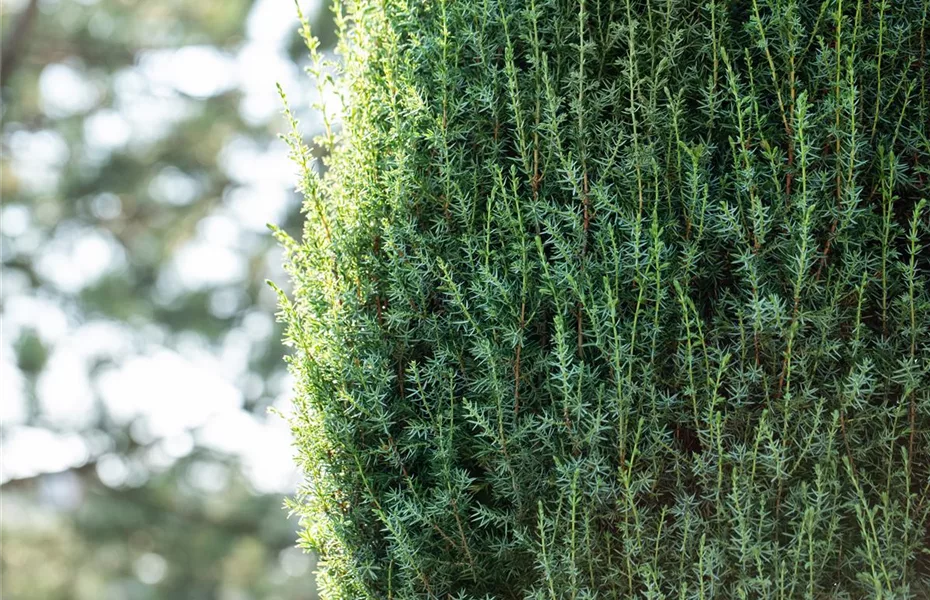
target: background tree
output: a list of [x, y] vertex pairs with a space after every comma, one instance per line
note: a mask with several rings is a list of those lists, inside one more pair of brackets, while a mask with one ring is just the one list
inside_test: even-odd
[[[3, 550], [1, 562], [4, 597], [12, 600], [82, 598], [313, 598], [311, 559], [294, 549], [294, 524], [281, 509], [282, 495], [292, 487], [286, 436], [266, 409], [284, 404], [290, 388], [281, 363], [280, 329], [273, 323], [274, 299], [263, 281], [279, 271], [280, 251], [268, 237], [267, 221], [299, 231], [293, 172], [277, 134], [283, 128], [276, 81], [309, 110], [312, 89], [299, 72], [302, 59], [292, 1], [278, 0], [213, 2], [108, 0], [13, 0], [3, 3], [2, 236], [2, 320]], [[333, 26], [319, 3], [301, 4], [324, 31]], [[313, 135], [322, 123], [307, 111], [305, 135]]]

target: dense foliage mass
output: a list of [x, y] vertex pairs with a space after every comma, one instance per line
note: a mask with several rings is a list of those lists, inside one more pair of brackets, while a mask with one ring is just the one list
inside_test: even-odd
[[307, 481], [293, 506], [304, 516], [306, 542], [322, 552], [321, 590], [326, 598], [926, 598], [930, 592], [930, 249], [930, 85], [928, 0], [886, 1], [493, 0], [475, 1], [355, 0], [339, 14], [345, 72], [334, 80], [345, 99], [342, 133], [323, 138], [334, 150], [326, 176], [318, 180], [297, 135], [290, 140], [301, 167], [309, 223], [302, 243], [285, 238], [297, 296], [283, 302], [298, 383], [293, 429]]

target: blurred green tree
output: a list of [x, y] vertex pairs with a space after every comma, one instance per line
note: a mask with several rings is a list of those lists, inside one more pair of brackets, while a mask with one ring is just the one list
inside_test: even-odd
[[[287, 0], [239, 0], [193, 3], [182, 0], [19, 0], [2, 6], [2, 160], [0, 166], [3, 331], [0, 362], [4, 502], [2, 572], [4, 596], [10, 600], [84, 598], [312, 598], [311, 559], [294, 548], [296, 524], [283, 519], [281, 497], [290, 487], [290, 472], [269, 472], [260, 458], [283, 449], [271, 446], [277, 417], [266, 417], [267, 409], [285, 401], [290, 386], [281, 361], [280, 331], [272, 318], [276, 301], [262, 282], [275, 275], [281, 254], [263, 226], [270, 221], [294, 232], [300, 224], [291, 168], [277, 133], [283, 130], [275, 84], [280, 81], [299, 102], [312, 92], [302, 74], [293, 3]], [[304, 12], [317, 16], [316, 31], [332, 31], [330, 12], [311, 2]], [[314, 120], [306, 117], [307, 135], [314, 134]]]

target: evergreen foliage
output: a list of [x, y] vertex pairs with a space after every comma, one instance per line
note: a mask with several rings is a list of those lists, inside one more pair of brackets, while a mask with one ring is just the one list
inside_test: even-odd
[[336, 9], [344, 61], [335, 79], [305, 28], [316, 72], [344, 97], [342, 128], [319, 141], [334, 152], [321, 179], [297, 133], [288, 136], [301, 169], [308, 221], [302, 243], [280, 235], [287, 248], [296, 297], [281, 300], [298, 384], [292, 427], [306, 480], [292, 507], [304, 517], [304, 542], [322, 552], [321, 592], [325, 598], [926, 598], [930, 593], [930, 185], [930, 0], [704, 0], [354, 0]]

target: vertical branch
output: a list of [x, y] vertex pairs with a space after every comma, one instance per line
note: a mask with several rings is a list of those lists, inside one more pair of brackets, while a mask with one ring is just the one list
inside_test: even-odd
[[0, 48], [0, 87], [5, 87], [11, 77], [22, 60], [30, 33], [34, 26], [38, 13], [39, 0], [29, 0], [28, 4], [10, 28], [10, 32]]

